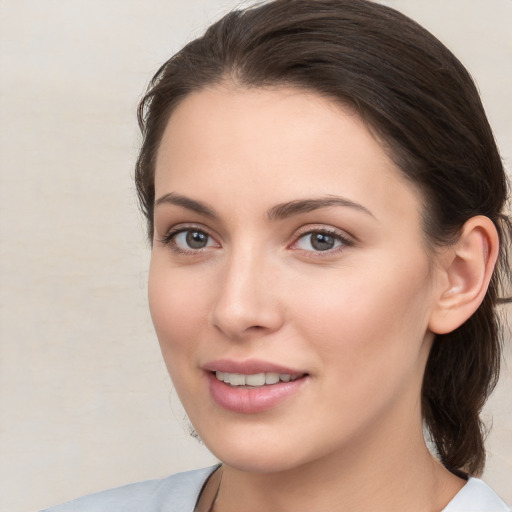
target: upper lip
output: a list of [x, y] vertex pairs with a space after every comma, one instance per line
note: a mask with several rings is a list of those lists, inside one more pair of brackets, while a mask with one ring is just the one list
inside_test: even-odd
[[268, 373], [272, 372], [281, 374], [298, 375], [302, 375], [306, 373], [302, 371], [283, 366], [272, 362], [255, 359], [240, 360], [226, 359], [220, 359], [206, 363], [202, 367], [204, 370], [213, 372], [217, 371], [221, 372], [246, 375], [261, 373]]

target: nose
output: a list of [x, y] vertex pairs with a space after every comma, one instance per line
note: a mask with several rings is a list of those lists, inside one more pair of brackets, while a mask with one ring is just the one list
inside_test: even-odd
[[220, 277], [216, 295], [212, 309], [211, 320], [214, 326], [230, 339], [235, 340], [241, 340], [256, 335], [263, 335], [275, 332], [282, 326], [284, 319], [282, 305], [278, 299], [278, 280], [277, 272], [266, 259], [246, 250], [244, 254], [233, 254], [227, 259]]

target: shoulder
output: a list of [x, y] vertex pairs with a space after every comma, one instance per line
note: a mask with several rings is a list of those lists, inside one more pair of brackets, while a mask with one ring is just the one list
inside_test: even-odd
[[470, 478], [465, 485], [442, 512], [510, 512], [511, 510], [489, 486], [481, 480], [476, 478]]
[[135, 483], [89, 495], [64, 504], [46, 509], [40, 512], [187, 512], [193, 512], [196, 502], [204, 483], [217, 466], [175, 474], [162, 480], [153, 480]]

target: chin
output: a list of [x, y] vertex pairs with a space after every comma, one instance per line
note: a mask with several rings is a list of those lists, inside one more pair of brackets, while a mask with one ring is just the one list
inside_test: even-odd
[[[198, 436], [205, 445], [219, 461], [239, 471], [264, 474], [284, 472], [295, 469], [311, 461], [318, 454], [310, 453], [317, 451], [310, 440], [303, 438], [299, 439], [291, 433], [284, 433], [277, 428], [272, 428], [270, 433], [265, 427], [257, 429], [248, 429], [234, 425], [227, 432], [219, 428], [220, 435], [211, 432], [211, 428], [206, 427], [204, 437], [199, 430]], [[287, 442], [282, 441], [287, 438]]]
[[301, 465], [298, 461], [284, 457], [282, 453], [278, 454], [269, 453], [261, 448], [251, 452], [245, 452], [238, 448], [233, 450], [227, 450], [215, 456], [224, 464], [241, 472], [261, 474], [283, 473], [294, 469]]

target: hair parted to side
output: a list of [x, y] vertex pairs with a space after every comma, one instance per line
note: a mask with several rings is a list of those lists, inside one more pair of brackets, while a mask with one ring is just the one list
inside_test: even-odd
[[485, 463], [484, 430], [479, 414], [498, 377], [501, 353], [499, 322], [496, 311], [500, 292], [511, 282], [507, 253], [512, 231], [510, 219], [506, 214], [507, 180], [495, 142], [477, 91], [469, 74], [455, 56], [431, 34], [409, 18], [390, 8], [365, 0], [274, 0], [247, 9], [233, 11], [209, 28], [203, 36], [189, 43], [158, 70], [139, 106], [139, 121], [144, 141], [136, 166], [136, 182], [141, 208], [147, 219], [149, 238], [153, 236], [154, 180], [156, 154], [167, 122], [174, 108], [190, 93], [212, 85], [231, 82], [241, 87], [292, 86], [312, 91], [354, 108], [384, 144], [390, 156], [408, 179], [420, 189], [424, 198], [424, 230], [431, 249], [454, 242], [463, 224], [474, 215], [485, 215], [494, 222], [500, 237], [500, 257], [485, 299], [474, 315], [454, 332], [436, 336], [427, 365], [422, 390], [422, 403], [424, 420], [442, 463], [454, 473], [480, 474]]

